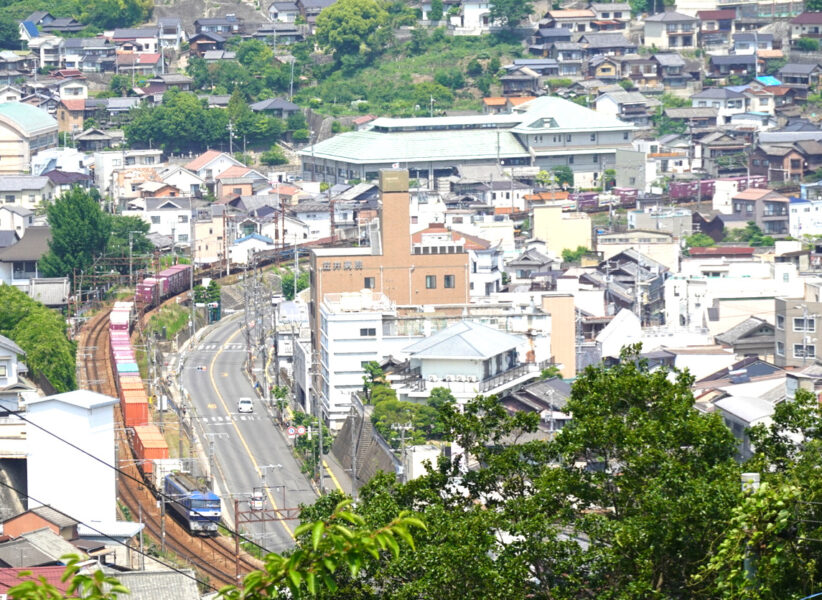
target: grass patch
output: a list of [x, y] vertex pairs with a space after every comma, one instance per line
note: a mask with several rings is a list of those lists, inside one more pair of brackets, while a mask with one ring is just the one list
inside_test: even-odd
[[166, 331], [166, 339], [173, 339], [178, 332], [188, 325], [190, 314], [189, 310], [178, 304], [170, 304], [161, 308], [156, 314], [151, 317], [147, 326], [147, 333], [150, 334], [156, 332], [162, 336], [164, 326]]

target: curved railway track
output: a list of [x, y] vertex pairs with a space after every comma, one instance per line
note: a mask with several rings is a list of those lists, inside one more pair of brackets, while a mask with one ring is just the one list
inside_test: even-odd
[[[191, 536], [171, 517], [164, 518], [149, 485], [133, 461], [120, 461], [120, 471], [126, 475], [118, 475], [117, 482], [118, 495], [133, 517], [141, 514], [145, 527], [145, 533], [161, 547], [165, 538], [165, 547], [201, 574], [201, 579], [206, 578], [207, 583], [214, 587], [237, 583], [234, 545], [223, 538], [208, 538]], [[108, 327], [109, 310], [102, 310], [85, 325], [79, 338], [78, 355], [83, 357], [80, 380], [84, 387], [93, 391], [114, 397], [118, 396], [110, 359]], [[133, 458], [131, 447], [126, 438], [119, 406], [115, 410], [119, 435], [117, 445], [118, 456], [122, 458]], [[241, 550], [239, 563], [240, 575], [263, 568], [263, 563]], [[162, 531], [165, 524], [165, 536]]]

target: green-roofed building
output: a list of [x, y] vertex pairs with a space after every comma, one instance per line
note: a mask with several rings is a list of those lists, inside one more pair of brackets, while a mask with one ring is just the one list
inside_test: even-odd
[[498, 163], [504, 168], [550, 169], [565, 164], [574, 171], [576, 186], [593, 188], [606, 169], [615, 168], [616, 149], [630, 149], [635, 126], [557, 97], [540, 97], [516, 107], [512, 113], [463, 116], [397, 119], [379, 118], [372, 121], [366, 129], [344, 133], [311, 145], [299, 152], [305, 178], [339, 184], [352, 179], [376, 180], [380, 169], [396, 167], [408, 168], [410, 176], [433, 187], [437, 178], [457, 175], [464, 166], [495, 168]]
[[29, 172], [32, 154], [41, 150], [57, 146], [58, 125], [56, 120], [47, 112], [41, 109], [21, 102], [0, 103], [0, 175], [20, 174]]

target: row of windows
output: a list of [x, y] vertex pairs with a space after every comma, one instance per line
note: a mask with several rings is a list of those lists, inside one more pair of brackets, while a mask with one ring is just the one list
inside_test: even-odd
[[[802, 317], [797, 318], [793, 318], [793, 332], [815, 332], [815, 318], [810, 316], [807, 320]], [[785, 327], [785, 316], [780, 314], [776, 315], [776, 328], [783, 331]]]
[[[815, 358], [815, 345], [807, 344], [793, 344], [793, 358]], [[776, 346], [776, 355], [785, 357], [785, 346], [784, 342], [777, 341]]]
[[[443, 275], [443, 287], [449, 289], [455, 288], [455, 275]], [[426, 289], [437, 289], [437, 275], [426, 275]], [[363, 289], [375, 289], [375, 277], [364, 277]]]

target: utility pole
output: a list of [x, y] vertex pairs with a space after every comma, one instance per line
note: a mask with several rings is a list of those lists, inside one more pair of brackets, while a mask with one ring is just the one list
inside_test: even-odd
[[233, 124], [231, 120], [230, 119], [228, 123], [229, 139], [229, 153], [233, 155]]
[[190, 227], [190, 256], [191, 260], [190, 277], [190, 285], [191, 301], [190, 308], [191, 330], [191, 337], [192, 343], [194, 343], [196, 334], [196, 310], [194, 294], [194, 273], [196, 266], [196, 256], [195, 252], [196, 236], [196, 209], [191, 211], [189, 223]]
[[312, 392], [314, 399], [314, 411], [318, 424], [318, 443], [317, 472], [320, 495], [325, 495], [323, 469], [323, 419], [319, 394], [320, 390], [319, 379], [320, 381], [319, 356], [318, 351], [315, 346], [312, 350], [312, 364], [311, 368], [312, 376]]
[[297, 281], [299, 272], [298, 255], [298, 251], [297, 238], [295, 234], [294, 251], [294, 299], [296, 302], [298, 290]]
[[400, 432], [401, 452], [401, 483], [405, 483], [407, 480], [407, 476], [405, 470], [406, 464], [405, 432], [413, 429], [413, 424], [409, 422], [402, 424], [395, 424], [391, 426], [392, 429]]

